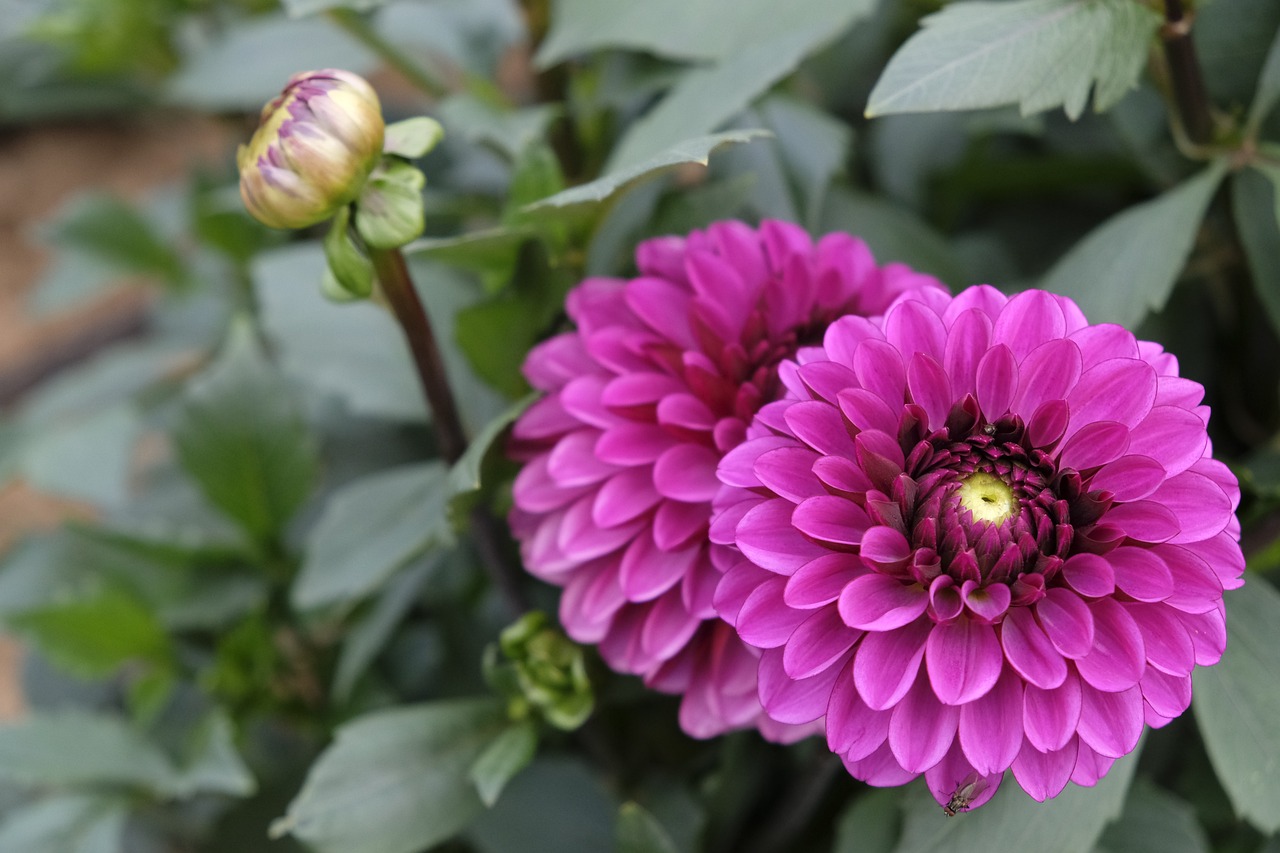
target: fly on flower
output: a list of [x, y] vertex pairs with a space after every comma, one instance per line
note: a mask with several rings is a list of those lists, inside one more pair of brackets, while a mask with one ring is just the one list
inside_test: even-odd
[[956, 787], [943, 807], [944, 814], [948, 817], [953, 817], [962, 812], [968, 811], [972, 802], [986, 790], [988, 785], [985, 779], [975, 773], [971, 773], [960, 783]]

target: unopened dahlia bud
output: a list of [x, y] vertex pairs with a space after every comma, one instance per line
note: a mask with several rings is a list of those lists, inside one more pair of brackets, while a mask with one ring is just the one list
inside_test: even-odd
[[237, 153], [242, 198], [249, 212], [263, 223], [276, 228], [301, 228], [320, 222], [357, 197], [381, 155], [384, 141], [384, 126], [377, 94], [364, 79], [345, 70], [327, 69], [294, 75], [279, 96], [264, 107], [258, 128], [248, 145], [241, 145]]
[[[545, 613], [535, 611], [527, 614], [501, 632], [497, 649], [491, 649], [486, 666], [488, 678], [499, 690], [508, 696], [510, 712], [514, 718], [523, 718], [534, 710], [551, 725], [564, 730], [575, 730], [586, 720], [594, 706], [593, 692], [586, 673], [583, 650], [551, 625]], [[495, 655], [499, 648], [504, 661]]]

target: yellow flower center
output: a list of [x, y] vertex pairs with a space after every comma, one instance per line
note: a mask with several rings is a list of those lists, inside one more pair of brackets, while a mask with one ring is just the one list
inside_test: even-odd
[[970, 512], [974, 521], [984, 521], [996, 525], [1015, 515], [1019, 508], [1018, 501], [1009, 485], [997, 476], [984, 471], [977, 471], [965, 478], [959, 487], [959, 501], [961, 506]]

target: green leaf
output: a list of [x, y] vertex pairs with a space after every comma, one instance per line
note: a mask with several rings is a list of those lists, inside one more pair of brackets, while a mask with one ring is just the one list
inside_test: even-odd
[[368, 714], [338, 728], [335, 741], [313, 765], [302, 789], [290, 805], [285, 816], [271, 826], [271, 837], [291, 834], [319, 853], [416, 853], [458, 833], [484, 808], [469, 778], [470, 767], [503, 727], [504, 719], [499, 703], [487, 698], [450, 700]]
[[425, 556], [405, 567], [389, 581], [374, 603], [348, 630], [336, 665], [331, 694], [336, 702], [346, 702], [361, 677], [386, 645], [405, 616], [418, 600], [419, 593], [426, 582], [446, 558], [448, 552], [437, 552]]
[[529, 143], [544, 139], [548, 124], [563, 111], [560, 106], [544, 104], [512, 110], [503, 108], [469, 94], [451, 95], [440, 103], [438, 109], [442, 122], [448, 127], [451, 138], [490, 146], [510, 161], [515, 161]]
[[1109, 851], [1113, 853], [1209, 853], [1210, 847], [1205, 830], [1198, 822], [1195, 809], [1191, 804], [1160, 788], [1143, 778], [1138, 778], [1132, 786], [1121, 817], [1106, 828], [1095, 852]]
[[901, 810], [902, 792], [897, 789], [881, 789], [865, 791], [841, 814], [836, 827], [836, 841], [831, 853], [891, 853], [897, 843], [901, 828], [902, 818]]
[[1280, 716], [1280, 661], [1275, 652], [1280, 646], [1280, 595], [1265, 579], [1251, 575], [1245, 587], [1224, 593], [1227, 617], [1227, 648], [1219, 664], [1196, 670], [1193, 707], [1213, 768], [1239, 814], [1268, 834], [1280, 831], [1280, 812], [1275, 807], [1275, 780], [1280, 777], [1280, 729], [1275, 725]]
[[609, 47], [637, 49], [676, 59], [693, 60], [726, 59], [737, 55], [745, 48], [766, 43], [794, 30], [827, 27], [833, 37], [848, 23], [851, 5], [847, 0], [808, 0], [788, 5], [782, 15], [775, 0], [607, 0], [556, 0], [551, 18], [552, 25], [534, 60], [543, 69], [573, 56]]
[[[255, 261], [252, 272], [265, 330], [277, 348], [282, 371], [314, 387], [340, 398], [357, 413], [401, 420], [423, 420], [425, 410], [407, 345], [394, 319], [382, 308], [369, 302], [335, 306], [316, 291], [326, 265], [318, 243], [292, 246], [261, 255]], [[335, 339], [343, 341], [342, 347], [334, 347]]]
[[248, 322], [235, 323], [216, 362], [187, 386], [171, 434], [183, 464], [200, 485], [207, 498], [255, 538], [266, 539], [278, 533], [309, 493], [317, 471], [316, 448], [294, 400], [292, 390], [265, 356]]
[[151, 276], [172, 287], [181, 287], [190, 282], [184, 261], [156, 232], [152, 225], [132, 206], [110, 194], [91, 194], [77, 198], [52, 227], [48, 237], [56, 244], [88, 252], [116, 266], [119, 270]]
[[811, 228], [816, 227], [822, 212], [827, 192], [835, 175], [843, 170], [849, 157], [853, 134], [849, 126], [803, 101], [779, 95], [767, 99], [759, 105], [760, 115], [775, 135], [775, 144], [795, 186], [802, 213], [802, 221]]
[[635, 802], [626, 802], [621, 807], [618, 814], [617, 835], [617, 853], [678, 853], [678, 848], [670, 836], [653, 815]]
[[448, 513], [456, 527], [477, 502], [483, 486], [482, 475], [485, 461], [498, 438], [504, 434], [509, 426], [537, 399], [536, 395], [530, 394], [509, 407], [506, 411], [488, 423], [485, 427], [471, 442], [464, 453], [451, 467], [448, 478], [449, 498]]
[[359, 600], [378, 590], [402, 565], [431, 548], [450, 542], [450, 533], [445, 517], [445, 506], [449, 496], [446, 467], [437, 462], [395, 468], [356, 480], [333, 492], [307, 539], [306, 557], [290, 594], [295, 607], [304, 610]]
[[1280, 197], [1280, 174], [1261, 172], [1255, 169], [1247, 169], [1236, 173], [1231, 182], [1234, 221], [1250, 268], [1255, 293], [1270, 319], [1273, 329], [1280, 331], [1280, 223], [1277, 218], [1276, 199]]
[[19, 722], [0, 726], [0, 778], [29, 786], [118, 785], [138, 787], [162, 794], [175, 792], [177, 775], [172, 765], [160, 749], [117, 717], [79, 712], [60, 713], [27, 717]]
[[68, 794], [46, 797], [7, 812], [0, 824], [0, 850], [58, 853], [124, 853], [124, 829], [128, 811], [128, 801], [123, 797], [100, 794]]
[[440, 123], [431, 117], [419, 116], [386, 125], [383, 149], [384, 153], [412, 159], [422, 157], [436, 146], [444, 136], [444, 130]]
[[617, 803], [583, 760], [558, 756], [539, 758], [512, 780], [494, 807], [479, 817], [467, 832], [467, 838], [480, 853], [565, 853], [569, 851], [608, 851], [614, 849]]
[[968, 281], [963, 266], [946, 241], [935, 231], [910, 211], [879, 198], [836, 187], [828, 194], [819, 232], [839, 230], [858, 235], [871, 249], [878, 263], [903, 262], [920, 271], [929, 273], [956, 289]]
[[164, 668], [171, 664], [172, 648], [164, 628], [155, 615], [138, 599], [118, 589], [107, 589], [92, 597], [47, 606], [17, 614], [8, 618], [8, 623], [35, 643], [50, 660], [70, 673], [90, 678], [107, 676], [128, 661], [142, 661]]
[[424, 215], [422, 193], [426, 178], [419, 169], [405, 162], [385, 161], [370, 177], [356, 202], [355, 226], [362, 239], [372, 248], [391, 249], [405, 245], [421, 235], [424, 227]]
[[744, 143], [770, 134], [762, 130], [737, 130], [688, 139], [641, 163], [617, 170], [589, 183], [566, 190], [530, 205], [525, 211], [541, 211], [551, 208], [564, 208], [601, 202], [639, 182], [658, 176], [686, 163], [707, 164], [711, 154], [721, 146]]
[[187, 757], [179, 772], [175, 786], [185, 797], [197, 792], [220, 794], [237, 797], [246, 797], [256, 792], [257, 786], [255, 779], [236, 748], [233, 724], [224, 711], [218, 709], [209, 713], [195, 729], [187, 746]]
[[374, 273], [372, 261], [356, 243], [350, 232], [351, 209], [349, 205], [343, 205], [335, 215], [323, 242], [328, 272], [347, 297], [355, 299], [367, 298], [372, 292]]
[[1130, 208], [1103, 223], [1088, 234], [1049, 271], [1040, 285], [1046, 290], [1073, 298], [1093, 324], [1109, 322], [1134, 327], [1151, 311], [1163, 307], [1191, 251], [1201, 220], [1227, 168], [1220, 160], [1191, 179], [1156, 198]]
[[839, 32], [842, 25], [869, 11], [870, 3], [850, 3], [837, 20], [801, 29], [789, 29], [709, 68], [696, 69], [685, 73], [662, 101], [632, 125], [610, 155], [606, 171], [614, 172], [643, 162], [691, 137], [717, 129], [783, 77], [795, 70], [801, 60]]
[[1084, 788], [1071, 784], [1058, 796], [1043, 803], [1034, 801], [1009, 776], [991, 801], [980, 808], [948, 821], [942, 814], [941, 808], [923, 786], [917, 786], [904, 803], [906, 815], [902, 838], [895, 853], [979, 850], [999, 851], [1034, 850], [1038, 853], [1076, 853], [1091, 850], [1106, 824], [1120, 815], [1142, 745], [1138, 749], [1115, 763], [1106, 777], [1093, 788]]
[[26, 433], [17, 467], [35, 487], [55, 494], [87, 501], [102, 507], [119, 507], [128, 500], [130, 469], [135, 443], [139, 437], [141, 424], [137, 411], [131, 405], [121, 404], [108, 407], [82, 418], [48, 427], [40, 431], [30, 430]]
[[1260, 74], [1254, 99], [1249, 111], [1246, 126], [1251, 132], [1255, 132], [1280, 99], [1280, 31], [1277, 31]]
[[[501, 227], [472, 232], [455, 237], [419, 239], [401, 249], [407, 255], [420, 255], [438, 262], [480, 274], [496, 283], [505, 284], [514, 267], [520, 250], [524, 243], [536, 235], [536, 230], [531, 224], [512, 227]], [[491, 293], [497, 287], [489, 287]]]
[[531, 721], [522, 721], [513, 724], [499, 735], [480, 755], [470, 769], [469, 776], [486, 807], [492, 807], [497, 801], [508, 782], [532, 761], [536, 753], [538, 738], [536, 726]]
[[281, 5], [289, 16], [293, 18], [298, 18], [319, 13], [331, 9], [350, 9], [360, 11], [375, 9], [386, 4], [387, 0], [281, 0]]
[[867, 117], [893, 113], [974, 109], [1018, 103], [1024, 115], [1063, 106], [1069, 118], [1079, 117], [1087, 102], [1090, 90], [1095, 84], [1094, 109], [1106, 111], [1136, 84], [1160, 19], [1152, 10], [1132, 0], [1016, 0], [1012, 2], [958, 2], [922, 20], [922, 29], [910, 38], [891, 59], [868, 98]]

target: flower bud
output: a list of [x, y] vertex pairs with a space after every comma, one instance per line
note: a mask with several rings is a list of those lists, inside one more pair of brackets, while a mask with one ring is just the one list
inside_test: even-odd
[[240, 146], [237, 155], [242, 199], [251, 214], [266, 225], [279, 228], [301, 228], [320, 222], [357, 197], [382, 152], [385, 131], [378, 98], [371, 86], [360, 77], [344, 70], [327, 69], [298, 74], [291, 78], [281, 94], [263, 108], [259, 126], [248, 144]]

